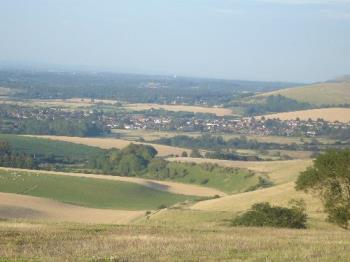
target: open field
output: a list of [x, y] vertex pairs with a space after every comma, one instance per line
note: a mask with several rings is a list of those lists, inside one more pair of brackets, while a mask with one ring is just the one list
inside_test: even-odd
[[301, 87], [289, 88], [266, 93], [260, 94], [259, 96], [281, 95], [301, 102], [305, 102], [316, 105], [334, 105], [345, 104], [350, 103], [350, 81], [345, 81], [343, 82], [332, 82], [316, 84], [309, 85]]
[[3, 87], [0, 87], [0, 96], [6, 96], [12, 93], [13, 91], [11, 89]]
[[39, 156], [42, 155], [54, 155], [60, 157], [68, 157], [72, 159], [88, 159], [96, 156], [102, 153], [102, 151], [100, 148], [83, 145], [61, 141], [57, 141], [40, 138], [28, 137], [20, 135], [6, 134], [0, 134], [0, 140], [6, 141], [10, 143], [12, 149], [16, 152]]
[[52, 224], [37, 224], [22, 222], [17, 223], [9, 222], [1, 222], [0, 227], [1, 240], [0, 245], [0, 256], [7, 261], [21, 261], [25, 260], [46, 261], [134, 261], [267, 261], [347, 261], [350, 256], [350, 237], [348, 232], [340, 229], [328, 230], [297, 230], [262, 228], [219, 228], [212, 230], [203, 228], [194, 230], [178, 227], [163, 226], [131, 225], [122, 226], [100, 225]]
[[214, 114], [218, 116], [232, 115], [233, 114], [232, 110], [227, 108], [209, 107], [194, 106], [180, 105], [170, 105], [150, 104], [126, 104], [125, 109], [137, 111], [155, 109], [163, 109], [169, 111], [179, 112], [184, 111], [184, 112], [203, 113], [209, 113]]
[[121, 224], [129, 223], [134, 220], [145, 215], [145, 211], [140, 210], [138, 211], [104, 209], [91, 208], [68, 204], [48, 199], [30, 196], [7, 193], [0, 193], [0, 218], [5, 219], [23, 219], [39, 221], [68, 222], [83, 223], [106, 224], [116, 223]]
[[105, 208], [127, 210], [139, 210], [156, 209], [161, 205], [169, 206], [179, 202], [193, 199], [196, 197], [170, 193], [144, 186], [139, 184], [116, 180], [98, 179], [95, 178], [53, 174], [29, 172], [9, 171], [2, 169], [0, 172], [0, 192], [21, 194], [42, 197], [70, 204], [95, 208]]
[[[97, 147], [105, 149], [109, 149], [114, 148], [121, 149], [129, 145], [131, 142], [127, 140], [108, 138], [85, 138], [79, 137], [57, 136], [49, 136], [41, 135], [43, 136], [28, 135], [28, 137], [44, 138], [58, 141], [62, 141], [91, 146]], [[181, 155], [184, 151], [189, 154], [192, 150], [176, 147], [148, 143], [132, 142], [136, 144], [141, 144], [150, 145], [154, 147], [158, 151], [158, 155], [160, 156], [177, 155]]]
[[193, 132], [161, 131], [150, 130], [138, 129], [127, 130], [123, 129], [113, 129], [112, 132], [121, 135], [122, 139], [135, 141], [140, 139], [144, 139], [144, 141], [149, 142], [160, 139], [161, 138], [170, 138], [175, 136], [184, 135], [193, 137], [197, 137], [201, 135], [199, 132]]
[[308, 194], [302, 193], [304, 192], [295, 191], [295, 182], [290, 182], [288, 183], [272, 187], [249, 192], [246, 192], [228, 196], [223, 197], [219, 199], [208, 200], [199, 202], [190, 207], [195, 210], [216, 211], [229, 211], [235, 213], [241, 212], [246, 210], [250, 208], [254, 203], [261, 202], [269, 202], [278, 205], [287, 206], [288, 202], [292, 199], [298, 199], [303, 198], [307, 205], [307, 211], [310, 216], [315, 217], [319, 216], [326, 217], [322, 211], [323, 210], [322, 205], [319, 199], [315, 198]]
[[[92, 102], [91, 99], [83, 98], [72, 98], [70, 99], [34, 99], [18, 100], [6, 99], [0, 100], [1, 103], [6, 104], [15, 104], [23, 106], [46, 107], [50, 107], [71, 108], [86, 108], [91, 107], [97, 105], [114, 105], [118, 102], [114, 100], [110, 100], [94, 99]], [[1, 88], [0, 90], [0, 96], [1, 94]], [[6, 91], [5, 89], [2, 91]]]
[[272, 181], [277, 184], [281, 184], [293, 181], [296, 179], [300, 172], [306, 170], [306, 168], [312, 164], [312, 159], [302, 160], [297, 160], [275, 161], [236, 161], [222, 160], [199, 158], [191, 158], [189, 157], [185, 158], [180, 157], [176, 158], [170, 158], [167, 160], [172, 161], [192, 163], [208, 163], [217, 164], [220, 166], [233, 167], [240, 168], [244, 168], [260, 173], [264, 174]]
[[[147, 130], [139, 129], [131, 130], [113, 129], [112, 131], [121, 135], [122, 139], [135, 141], [141, 138], [148, 142], [152, 142], [161, 138], [170, 138], [175, 136], [184, 135], [192, 137], [198, 137], [203, 134], [199, 132], [183, 132], [161, 131]], [[313, 138], [303, 137], [302, 139], [299, 137], [274, 136], [267, 136], [247, 135], [243, 135], [249, 140], [256, 140], [259, 142], [273, 143], [284, 144], [291, 144], [295, 143], [298, 144], [302, 144], [306, 142], [311, 142]], [[222, 136], [224, 140], [227, 140], [236, 138], [240, 138], [242, 135], [237, 134], [223, 133], [218, 133], [214, 135]], [[320, 143], [327, 144], [333, 143], [336, 141], [329, 138], [319, 137], [317, 139]]]
[[187, 184], [166, 181], [162, 181], [132, 177], [128, 177], [105, 175], [99, 175], [78, 173], [56, 172], [54, 171], [28, 170], [12, 168], [8, 168], [0, 167], [0, 171], [11, 172], [17, 172], [19, 173], [24, 172], [29, 174], [42, 175], [48, 174], [58, 176], [65, 176], [79, 178], [85, 178], [98, 180], [102, 180], [132, 183], [140, 185], [151, 189], [163, 191], [175, 194], [194, 196], [204, 197], [208, 197], [216, 195], [222, 196], [226, 194], [216, 189], [207, 187]]
[[[350, 122], [350, 108], [324, 108], [320, 109], [316, 109], [297, 111], [289, 112], [264, 115], [265, 118], [269, 119], [292, 120], [296, 120], [294, 119], [299, 118], [302, 120], [307, 120], [309, 119], [316, 120], [320, 118], [330, 122], [334, 122], [336, 121], [346, 123]], [[350, 92], [350, 87], [349, 89], [349, 94]]]
[[[216, 189], [220, 191], [219, 193], [224, 192], [230, 194], [244, 191], [257, 185], [259, 181], [258, 176], [257, 176], [245, 169], [233, 168], [229, 168], [211, 165], [193, 165], [186, 163], [172, 162], [167, 165], [167, 172], [164, 174], [160, 174], [161, 181], [162, 179], [188, 184], [195, 184]], [[157, 174], [151, 172], [147, 175], [151, 178], [154, 178]]]

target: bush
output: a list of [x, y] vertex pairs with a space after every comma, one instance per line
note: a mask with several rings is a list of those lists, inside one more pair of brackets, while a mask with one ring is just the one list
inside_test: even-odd
[[250, 210], [241, 215], [236, 217], [232, 222], [232, 226], [243, 226], [266, 227], [293, 228], [306, 228], [306, 224], [307, 216], [305, 212], [305, 204], [301, 201], [295, 201], [294, 205], [290, 208], [281, 207], [277, 206], [271, 206], [268, 202], [258, 203], [253, 205]]

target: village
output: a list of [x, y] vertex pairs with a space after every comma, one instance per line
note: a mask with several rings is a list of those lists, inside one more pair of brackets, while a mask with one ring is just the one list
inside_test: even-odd
[[146, 110], [143, 112], [131, 112], [127, 111], [119, 112], [105, 112], [101, 110], [64, 110], [60, 108], [42, 108], [20, 107], [2, 106], [0, 109], [0, 123], [4, 123], [11, 124], [15, 127], [18, 122], [27, 120], [48, 121], [54, 121], [59, 119], [74, 120], [79, 121], [84, 120], [93, 123], [97, 122], [103, 126], [106, 130], [119, 129], [126, 129], [130, 130], [137, 129], [164, 131], [199, 132], [216, 133], [232, 133], [236, 134], [264, 136], [270, 135], [287, 136], [301, 136], [310, 137], [325, 136], [339, 132], [350, 131], [350, 123], [332, 122], [328, 122], [321, 119], [313, 120], [302, 120], [298, 119], [292, 120], [266, 119], [263, 117], [221, 117], [203, 114], [176, 114], [172, 113], [166, 114], [159, 114], [155, 113], [151, 114]]

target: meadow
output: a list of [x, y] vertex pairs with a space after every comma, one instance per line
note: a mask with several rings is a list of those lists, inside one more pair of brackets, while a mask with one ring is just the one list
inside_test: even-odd
[[0, 233], [2, 237], [0, 243], [0, 255], [4, 261], [83, 261], [167, 261], [176, 259], [178, 261], [304, 261], [347, 261], [350, 256], [350, 238], [348, 232], [340, 229], [330, 230], [297, 230], [262, 228], [237, 228], [225, 227], [193, 229], [171, 226], [131, 225], [122, 226], [114, 225], [94, 225], [31, 223], [17, 221], [16, 223], [4, 221], [0, 223]]
[[295, 181], [300, 172], [306, 170], [306, 168], [312, 164], [312, 159], [306, 159], [304, 160], [300, 159], [296, 160], [274, 161], [238, 161], [220, 160], [214, 159], [182, 157], [176, 158], [168, 158], [169, 161], [179, 162], [186, 163], [195, 163], [200, 164], [209, 163], [232, 168], [236, 168], [247, 169], [257, 173], [258, 174], [265, 175], [269, 179], [276, 184], [281, 184], [290, 182]]
[[41, 174], [12, 171], [8, 171], [0, 170], [0, 192], [20, 194], [46, 198], [62, 202], [81, 206], [97, 208], [105, 208], [127, 210], [139, 210], [156, 209], [161, 205], [169, 206], [187, 200], [194, 199], [194, 197], [174, 194], [168, 192], [156, 190], [139, 184], [119, 181], [115, 181], [82, 177], [62, 176], [50, 174]]
[[[240, 192], [242, 192], [257, 185], [259, 180], [257, 176], [252, 172], [250, 172], [246, 169], [233, 168], [223, 167], [217, 166], [219, 165], [207, 164], [196, 165], [185, 163], [177, 162], [173, 162], [167, 165], [170, 175], [164, 178], [166, 180], [174, 181], [182, 183], [191, 184], [196, 184], [201, 185], [207, 187], [214, 188], [229, 194]], [[146, 177], [154, 178], [154, 174], [151, 173], [146, 175]]]

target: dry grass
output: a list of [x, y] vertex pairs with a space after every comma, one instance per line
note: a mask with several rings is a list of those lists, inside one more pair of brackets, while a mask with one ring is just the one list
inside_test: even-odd
[[[267, 115], [264, 115], [265, 118], [270, 119], [293, 120], [297, 119], [295, 118], [299, 118], [302, 120], [306, 120], [310, 119], [315, 120], [321, 118], [327, 121], [333, 122], [337, 121], [345, 123], [350, 122], [350, 108], [324, 108], [320, 109], [316, 109], [297, 111], [283, 113], [279, 113]], [[349, 92], [350, 94], [350, 90], [349, 88]]]
[[232, 115], [233, 114], [232, 110], [227, 108], [209, 107], [194, 106], [180, 105], [171, 105], [149, 104], [127, 104], [125, 107], [126, 109], [138, 111], [140, 110], [161, 109], [177, 112], [183, 111], [187, 112], [200, 113], [209, 113], [214, 114], [218, 116]]
[[43, 198], [5, 193], [0, 193], [0, 217], [8, 219], [26, 219], [40, 221], [51, 221], [84, 223], [107, 224], [115, 223], [120, 224], [125, 224], [145, 215], [145, 211], [132, 211], [120, 210], [100, 209], [90, 208], [67, 204]]
[[[79, 137], [57, 136], [40, 136], [30, 135], [30, 137], [34, 137], [50, 139], [52, 140], [69, 142], [78, 144], [82, 144], [101, 148], [105, 149], [109, 149], [114, 148], [121, 149], [129, 145], [131, 141], [119, 139], [107, 138], [83, 138]], [[158, 156], [181, 155], [183, 151], [190, 153], [191, 150], [182, 148], [163, 145], [152, 144], [148, 143], [133, 142], [131, 143], [138, 144], [152, 145], [158, 152]]]
[[48, 174], [64, 176], [68, 176], [86, 178], [90, 178], [106, 180], [127, 182], [139, 184], [150, 188], [176, 194], [186, 195], [204, 197], [208, 197], [216, 195], [222, 196], [226, 195], [226, 194], [216, 189], [196, 185], [165, 181], [152, 180], [134, 177], [128, 177], [105, 175], [99, 175], [79, 173], [58, 172], [52, 171], [27, 170], [23, 169], [9, 168], [0, 167], [0, 170], [10, 171], [31, 173], [38, 174]]
[[301, 87], [291, 88], [265, 93], [258, 96], [281, 95], [302, 102], [306, 102], [312, 104], [318, 105], [329, 104], [333, 105], [350, 103], [350, 81], [345, 82], [325, 83], [309, 85]]
[[219, 160], [215, 159], [195, 158], [186, 157], [188, 158], [177, 157], [179, 158], [168, 158], [169, 161], [173, 161], [195, 163], [208, 163], [217, 164], [221, 166], [241, 168], [245, 168], [265, 175], [276, 184], [281, 184], [289, 182], [294, 181], [301, 171], [303, 171], [312, 164], [312, 159], [301, 160], [273, 161], [239, 161]]
[[137, 226], [133, 225], [125, 226], [87, 226], [64, 224], [28, 224], [24, 222], [18, 223], [5, 222], [0, 224], [0, 256], [6, 260], [19, 261], [31, 259], [37, 261], [248, 261], [349, 261], [350, 255], [350, 237], [348, 232], [339, 229], [329, 230], [296, 230], [261, 228], [236, 228], [198, 229], [194, 230], [176, 227], [148, 226]]

